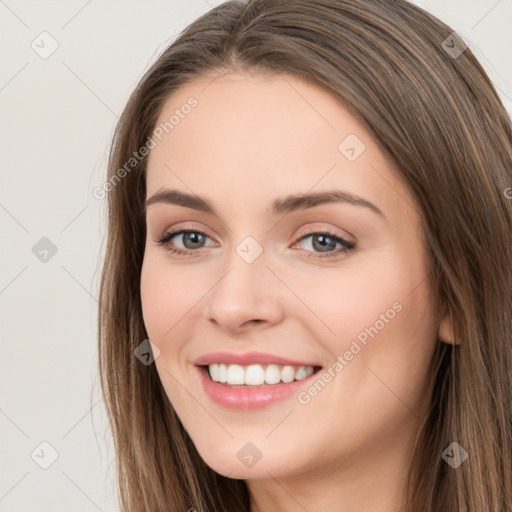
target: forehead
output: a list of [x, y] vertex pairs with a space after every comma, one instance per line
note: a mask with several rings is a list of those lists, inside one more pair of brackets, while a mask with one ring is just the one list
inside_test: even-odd
[[320, 88], [289, 75], [254, 75], [230, 73], [210, 76], [184, 86], [166, 101], [156, 126], [161, 128], [160, 139], [153, 137], [156, 145], [150, 152], [147, 169], [147, 197], [163, 187], [171, 188], [213, 197], [220, 190], [231, 191], [218, 200], [238, 202], [245, 208], [270, 203], [274, 197], [341, 188], [366, 198], [396, 219], [406, 217], [413, 201], [392, 163], [366, 128], [332, 95]]

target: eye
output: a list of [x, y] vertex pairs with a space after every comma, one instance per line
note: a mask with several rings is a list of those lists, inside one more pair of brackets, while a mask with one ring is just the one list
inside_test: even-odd
[[[304, 245], [314, 250], [307, 250], [310, 254], [306, 257], [319, 258], [326, 258], [339, 256], [339, 255], [348, 253], [356, 248], [355, 244], [346, 240], [331, 232], [318, 232], [314, 231], [302, 236], [295, 245], [308, 239], [312, 239]], [[336, 245], [341, 246], [336, 250]], [[314, 251], [318, 251], [316, 255]]]
[[[305, 249], [309, 254], [306, 256], [319, 259], [333, 257], [348, 253], [356, 248], [355, 244], [346, 240], [331, 232], [320, 232], [314, 231], [304, 235], [293, 245], [296, 245], [308, 239], [312, 240], [305, 245], [313, 250]], [[205, 247], [206, 238], [212, 240], [209, 236], [199, 230], [181, 229], [180, 230], [168, 232], [158, 239], [153, 241], [165, 247], [167, 251], [177, 255], [190, 255]], [[175, 238], [179, 240], [181, 237], [181, 243], [184, 247], [173, 247], [171, 241]], [[337, 250], [335, 246], [341, 246]]]
[[[200, 249], [204, 246], [205, 240], [211, 238], [201, 231], [183, 229], [175, 231], [168, 232], [154, 242], [165, 247], [170, 252], [174, 254], [181, 255], [191, 254], [191, 252], [196, 252], [195, 250]], [[184, 246], [184, 248], [176, 248], [171, 245], [171, 241], [175, 238], [179, 239], [181, 236], [181, 242]]]

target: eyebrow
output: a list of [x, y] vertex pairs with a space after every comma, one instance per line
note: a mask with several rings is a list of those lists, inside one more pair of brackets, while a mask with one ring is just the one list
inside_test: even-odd
[[[350, 193], [339, 190], [331, 190], [323, 192], [305, 194], [291, 195], [284, 198], [276, 199], [272, 204], [272, 215], [279, 215], [316, 207], [324, 204], [341, 203], [367, 208], [385, 219], [384, 213], [377, 206], [365, 199]], [[192, 195], [176, 190], [169, 190], [165, 189], [159, 191], [145, 201], [145, 206], [146, 210], [150, 206], [157, 204], [171, 204], [189, 208], [217, 216], [216, 211], [209, 201], [196, 195]]]

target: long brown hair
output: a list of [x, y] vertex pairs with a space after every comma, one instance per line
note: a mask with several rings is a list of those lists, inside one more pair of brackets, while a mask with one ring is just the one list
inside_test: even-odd
[[[146, 236], [143, 212], [146, 157], [125, 165], [148, 141], [165, 101], [189, 81], [229, 70], [293, 75], [320, 86], [342, 101], [366, 126], [395, 163], [416, 201], [426, 238], [429, 268], [439, 312], [449, 311], [457, 346], [440, 342], [432, 366], [433, 390], [430, 413], [422, 426], [412, 458], [407, 506], [414, 512], [504, 512], [512, 509], [512, 199], [512, 133], [510, 120], [490, 80], [474, 56], [446, 24], [404, 0], [253, 0], [225, 2], [209, 11], [185, 29], [149, 69], [133, 92], [117, 125], [110, 156], [108, 176], [108, 238], [100, 288], [99, 339], [101, 385], [115, 445], [121, 506], [123, 511], [163, 511], [231, 512], [250, 511], [247, 482], [218, 475], [203, 462], [164, 392], [154, 365], [144, 366], [134, 355], [135, 348], [148, 337], [143, 323], [139, 284]], [[468, 453], [468, 460], [453, 470], [440, 455], [454, 441]]]

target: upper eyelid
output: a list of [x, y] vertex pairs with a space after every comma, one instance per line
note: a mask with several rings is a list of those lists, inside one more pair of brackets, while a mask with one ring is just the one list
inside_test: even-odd
[[[309, 228], [305, 229], [301, 228], [299, 229], [300, 233], [298, 236], [308, 235], [315, 233], [329, 233], [335, 235], [348, 241], [352, 238], [355, 239], [355, 236], [354, 236], [346, 230], [342, 230], [345, 234], [338, 232], [341, 228], [329, 227], [327, 228]], [[171, 232], [176, 234], [181, 231], [190, 231], [199, 232], [215, 240], [215, 237], [211, 236], [207, 233], [208, 229], [204, 228], [185, 224], [186, 225], [175, 228], [167, 228], [163, 230], [158, 230], [163, 236], [166, 234]], [[312, 224], [330, 224], [327, 222], [312, 222]]]
[[199, 228], [179, 227], [181, 228], [173, 229], [168, 229], [164, 230], [160, 238], [165, 237], [169, 235], [172, 235], [171, 239], [182, 234], [189, 232], [199, 233], [215, 241], [216, 241], [214, 237], [211, 236], [203, 230]]

